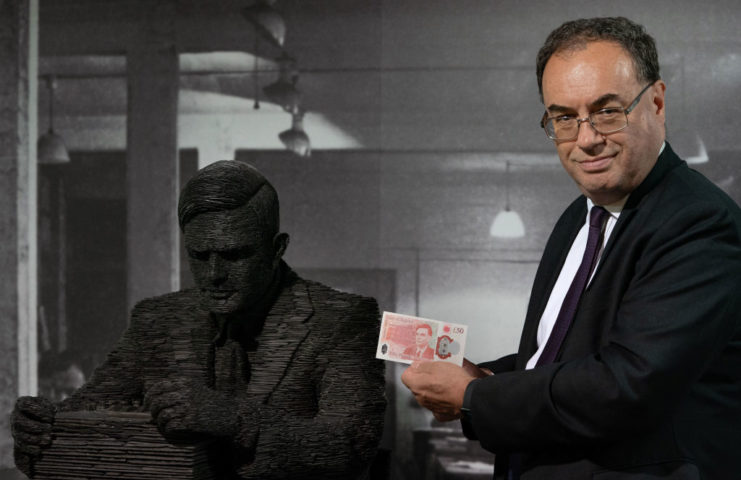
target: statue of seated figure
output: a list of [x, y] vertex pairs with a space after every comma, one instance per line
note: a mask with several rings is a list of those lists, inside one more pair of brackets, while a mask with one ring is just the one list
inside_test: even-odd
[[12, 417], [16, 466], [32, 478], [35, 465], [53, 443], [52, 427], [56, 412], [83, 410], [147, 411], [164, 438], [175, 443], [209, 441], [209, 461], [219, 471], [218, 478], [250, 479], [291, 478], [364, 478], [380, 440], [385, 404], [383, 363], [374, 358], [379, 325], [376, 300], [337, 291], [318, 283], [299, 278], [282, 259], [290, 238], [279, 230], [278, 196], [270, 183], [255, 169], [241, 162], [220, 161], [201, 169], [180, 194], [178, 215], [196, 287], [144, 300], [134, 307], [129, 328], [89, 382], [58, 405], [39, 397], [18, 398]]

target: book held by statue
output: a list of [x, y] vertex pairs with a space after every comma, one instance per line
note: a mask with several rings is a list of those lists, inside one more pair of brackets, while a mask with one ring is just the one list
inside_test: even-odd
[[207, 451], [209, 441], [193, 444], [173, 445], [165, 440], [152, 422], [149, 412], [126, 412], [99, 410], [86, 411], [60, 412], [56, 415], [52, 433], [53, 439], [51, 447], [43, 452], [42, 456], [35, 466], [35, 479], [102, 479], [107, 478], [141, 480], [177, 479], [200, 480], [216, 480], [209, 465]]

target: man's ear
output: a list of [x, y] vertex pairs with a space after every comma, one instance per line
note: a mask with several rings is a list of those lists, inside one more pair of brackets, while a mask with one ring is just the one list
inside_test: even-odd
[[288, 234], [282, 232], [278, 233], [274, 236], [272, 241], [274, 250], [274, 257], [273, 259], [274, 267], [277, 267], [288, 246], [290, 238]]
[[661, 116], [662, 118], [665, 117], [665, 98], [666, 84], [662, 80], [658, 80], [654, 88], [654, 95], [652, 96], [652, 100], [656, 114]]

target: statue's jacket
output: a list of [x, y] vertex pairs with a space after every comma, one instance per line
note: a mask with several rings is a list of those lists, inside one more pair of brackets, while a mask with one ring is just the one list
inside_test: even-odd
[[[301, 279], [283, 263], [282, 287], [248, 356], [251, 369], [246, 387], [234, 394], [234, 415], [242, 430], [228, 445], [217, 445], [220, 467], [234, 478], [358, 478], [364, 476], [377, 448], [381, 433], [385, 406], [383, 362], [374, 358], [379, 326], [377, 304], [373, 299], [340, 292], [318, 283]], [[99, 409], [140, 410], [147, 389], [165, 378], [183, 378], [212, 387], [214, 382], [214, 339], [219, 337], [219, 326], [201, 306], [197, 289], [188, 289], [141, 301], [133, 308], [130, 326], [108, 358], [95, 372], [91, 380], [60, 406], [62, 410]]]

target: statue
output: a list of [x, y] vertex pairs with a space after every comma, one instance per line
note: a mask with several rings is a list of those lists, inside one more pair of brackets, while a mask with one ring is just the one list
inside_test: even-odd
[[88, 383], [58, 405], [39, 397], [19, 397], [12, 416], [16, 466], [32, 478], [35, 464], [53, 442], [51, 431], [56, 412], [83, 410], [147, 411], [166, 440], [184, 443], [210, 440], [209, 460], [218, 470], [220, 478], [248, 479], [289, 478], [364, 478], [380, 439], [385, 405], [383, 363], [374, 358], [379, 325], [377, 304], [373, 299], [347, 294], [297, 276], [282, 259], [290, 238], [279, 230], [278, 196], [272, 186], [257, 170], [241, 162], [221, 161], [203, 168], [185, 186], [179, 198], [178, 215], [196, 287], [140, 301], [132, 311], [130, 327]]

